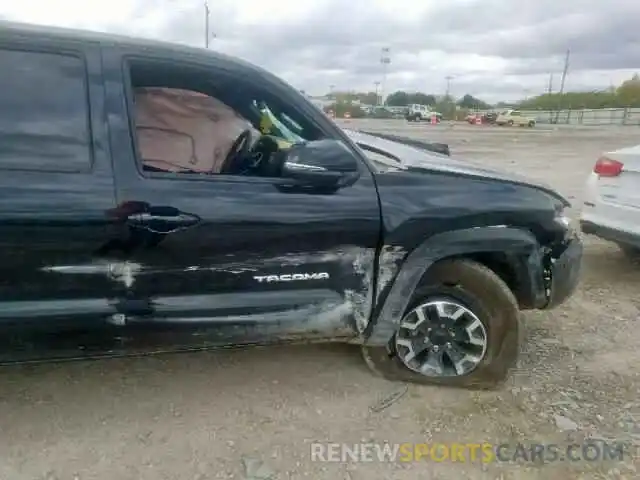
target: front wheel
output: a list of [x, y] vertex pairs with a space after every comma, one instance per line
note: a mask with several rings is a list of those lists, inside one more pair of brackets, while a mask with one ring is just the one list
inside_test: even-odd
[[514, 124], [513, 120], [509, 120], [507, 123], [508, 126], [512, 127]]
[[513, 294], [504, 281], [488, 268], [476, 262], [464, 259], [442, 261], [432, 267], [428, 273], [429, 281], [423, 286], [416, 290], [394, 336], [386, 347], [363, 346], [363, 355], [366, 362], [373, 371], [390, 380], [405, 381], [414, 383], [482, 389], [494, 388], [503, 383], [518, 357], [522, 331], [518, 306]]
[[534, 121], [530, 121], [529, 123], [528, 121], [528, 126], [529, 128], [533, 128], [535, 126], [535, 122]]

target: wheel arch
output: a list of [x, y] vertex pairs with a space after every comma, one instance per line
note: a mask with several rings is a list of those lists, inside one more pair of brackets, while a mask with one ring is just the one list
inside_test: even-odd
[[476, 261], [495, 272], [509, 287], [514, 294], [521, 309], [541, 308], [547, 300], [544, 278], [543, 263], [541, 249], [534, 235], [525, 229], [498, 226], [474, 228], [444, 232], [430, 237], [406, 256], [392, 282], [377, 296], [372, 319], [364, 333], [364, 343], [371, 345], [385, 345], [395, 332], [416, 288], [420, 287], [428, 278], [430, 269], [439, 262], [456, 258], [463, 258]]

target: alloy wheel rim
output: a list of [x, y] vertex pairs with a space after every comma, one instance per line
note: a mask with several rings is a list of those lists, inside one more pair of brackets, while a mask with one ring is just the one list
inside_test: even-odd
[[395, 338], [395, 345], [398, 356], [407, 368], [427, 377], [449, 377], [469, 374], [478, 366], [484, 357], [487, 349], [487, 331], [481, 320], [466, 306], [454, 300], [440, 299], [426, 302], [417, 306], [403, 318]]

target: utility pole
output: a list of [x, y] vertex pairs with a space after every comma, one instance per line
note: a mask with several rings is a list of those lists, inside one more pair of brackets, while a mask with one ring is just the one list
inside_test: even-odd
[[382, 66], [382, 79], [380, 92], [381, 102], [384, 106], [384, 93], [388, 66], [391, 62], [390, 57], [390, 48], [384, 47], [381, 52], [380, 62]]
[[210, 24], [209, 26], [210, 18], [210, 11], [207, 0], [204, 1], [205, 17], [205, 48], [209, 49], [210, 32]]
[[452, 75], [448, 75], [445, 77], [446, 83], [446, 87], [445, 96], [443, 102], [445, 107], [445, 111], [441, 112], [445, 115], [450, 118], [449, 116], [455, 116], [455, 106], [451, 99], [450, 95], [451, 81], [454, 77]]
[[570, 50], [567, 50], [565, 60], [563, 72], [561, 79], [560, 91], [559, 92], [561, 96], [564, 92], [565, 82], [568, 69], [569, 65], [570, 54]]
[[449, 75], [445, 77], [446, 81], [446, 88], [445, 97], [448, 101], [450, 93], [450, 89], [451, 81], [454, 77], [450, 75]]
[[209, 43], [212, 38], [216, 38], [216, 34], [211, 32], [210, 23], [210, 11], [209, 6], [207, 0], [204, 1], [205, 24], [205, 48], [209, 49]]
[[570, 50], [567, 50], [564, 65], [559, 93], [558, 108], [556, 112], [555, 122], [557, 125], [563, 95], [564, 91], [566, 77], [569, 65], [570, 54]]
[[[553, 73], [550, 73], [548, 87], [548, 91], [549, 99], [551, 95], [553, 90], [553, 80], [554, 76]], [[553, 115], [551, 111], [549, 113], [549, 123], [552, 124], [553, 122]]]

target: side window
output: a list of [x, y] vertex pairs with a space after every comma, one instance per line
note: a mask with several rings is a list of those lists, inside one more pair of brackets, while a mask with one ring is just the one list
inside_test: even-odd
[[321, 138], [322, 133], [305, 115], [298, 112], [295, 106], [272, 94], [264, 81], [254, 85], [251, 79], [236, 78], [227, 73], [195, 66], [132, 59], [127, 62], [131, 84], [129, 88], [129, 106], [139, 166], [144, 173], [184, 179], [186, 175], [208, 176], [227, 175], [261, 177], [279, 177], [279, 152], [293, 144]]
[[511, 114], [513, 116], [521, 116], [521, 112], [517, 111], [512, 111]]
[[88, 170], [91, 165], [91, 148], [85, 63], [77, 56], [4, 49], [0, 49], [0, 69], [4, 72], [0, 77], [0, 161], [0, 169], [9, 169], [71, 172]]

